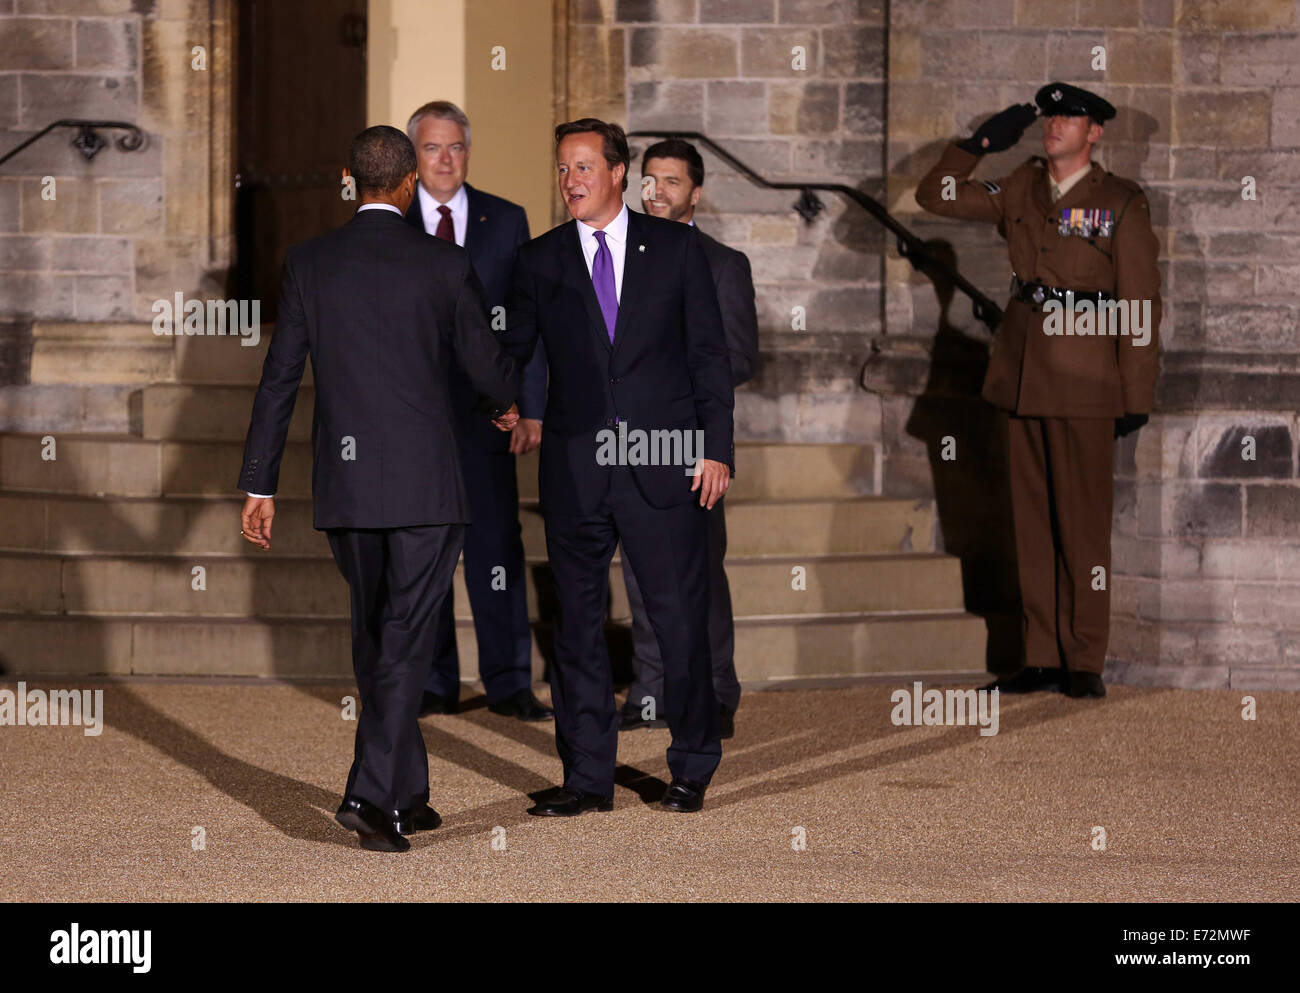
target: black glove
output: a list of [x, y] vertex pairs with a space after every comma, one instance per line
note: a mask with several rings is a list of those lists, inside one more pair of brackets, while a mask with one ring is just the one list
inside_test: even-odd
[[995, 115], [979, 127], [973, 136], [957, 143], [960, 148], [975, 154], [983, 154], [989, 152], [999, 152], [1012, 147], [1017, 143], [1026, 129], [1038, 117], [1034, 105], [1026, 103], [1012, 106]]
[[1118, 439], [1138, 430], [1149, 422], [1149, 416], [1145, 414], [1126, 413], [1115, 421], [1115, 430], [1114, 437]]

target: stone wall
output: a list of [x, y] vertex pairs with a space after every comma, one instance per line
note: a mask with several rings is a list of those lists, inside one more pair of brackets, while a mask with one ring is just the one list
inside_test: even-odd
[[[1144, 183], [1163, 248], [1162, 372], [1153, 422], [1117, 450], [1111, 674], [1129, 681], [1186, 685], [1300, 688], [1300, 484], [1297, 479], [1300, 342], [1296, 289], [1300, 268], [1300, 18], [1293, 0], [1181, 3], [1165, 0], [1053, 4], [1016, 0], [895, 0], [890, 5], [889, 191], [891, 204], [921, 235], [949, 242], [962, 270], [997, 300], [1003, 299], [1009, 268], [1001, 241], [990, 226], [941, 222], [915, 213], [914, 186], [948, 139], [1011, 103], [1029, 99], [1041, 83], [1057, 78], [1099, 90], [1120, 110], [1099, 147], [1103, 165]], [[934, 285], [892, 256], [887, 264], [886, 355], [876, 378], [904, 393], [919, 353], [935, 368], [982, 369], [988, 335], [972, 321], [964, 296], [942, 313]], [[979, 378], [936, 376], [960, 387], [945, 398], [897, 395], [885, 402], [885, 489], [909, 492], [925, 488], [935, 434], [892, 430], [924, 406], [950, 410]], [[1014, 150], [990, 158], [976, 175], [996, 177], [1042, 147], [1036, 126]], [[1092, 69], [1095, 46], [1105, 48], [1106, 70]], [[995, 431], [981, 435], [993, 451], [989, 466], [999, 460]], [[1246, 177], [1253, 177], [1255, 199], [1242, 198]], [[1242, 458], [1253, 438], [1254, 459]]]
[[[1295, 0], [556, 0], [556, 119], [598, 115], [635, 129], [703, 131], [772, 181], [839, 181], [876, 195], [998, 302], [1004, 298], [1009, 264], [992, 228], [943, 222], [918, 213], [911, 191], [946, 141], [1054, 78], [1099, 89], [1120, 109], [1100, 148], [1104, 165], [1145, 185], [1160, 238], [1166, 307], [1156, 416], [1117, 450], [1112, 675], [1135, 682], [1300, 688], [1300, 321], [1300, 14]], [[87, 164], [60, 131], [0, 168], [0, 379], [22, 377], [31, 364], [31, 321], [113, 322], [147, 319], [153, 298], [218, 289], [230, 256], [230, 0], [0, 0], [0, 150], [61, 115], [136, 120], [150, 135], [144, 152], [105, 151]], [[994, 654], [1014, 655], [1014, 573], [998, 423], [977, 395], [990, 340], [962, 294], [910, 269], [873, 221], [832, 193], [812, 225], [791, 210], [797, 193], [759, 189], [709, 152], [700, 225], [751, 256], [758, 292], [764, 370], [736, 398], [740, 439], [856, 442], [873, 451], [877, 492], [936, 499], [943, 547], [962, 558], [967, 607], [988, 617]], [[1013, 150], [983, 163], [981, 175], [998, 176], [1038, 149], [1037, 127]], [[190, 69], [194, 44], [208, 47], [208, 70]], [[40, 199], [43, 176], [56, 178], [57, 200]], [[956, 461], [938, 457], [945, 437], [958, 440]], [[1106, 69], [1092, 69], [1097, 45], [1106, 51]], [[801, 307], [807, 330], [790, 325]]]
[[[1300, 18], [1295, 0], [1248, 3], [1179, 0], [892, 0], [888, 3], [767, 0], [570, 0], [566, 115], [610, 116], [636, 128], [702, 130], [771, 179], [837, 180], [873, 193], [999, 304], [1005, 299], [1009, 267], [1003, 244], [991, 227], [940, 221], [918, 212], [912, 190], [947, 141], [1055, 78], [1100, 90], [1118, 107], [1098, 154], [1106, 167], [1145, 184], [1161, 243], [1165, 312], [1157, 415], [1118, 448], [1111, 673], [1127, 681], [1300, 688], [1300, 424], [1300, 353], [1295, 286], [1300, 277]], [[699, 223], [752, 257], [758, 292], [765, 369], [736, 399], [739, 437], [856, 441], [874, 449], [881, 493], [936, 498], [944, 545], [963, 560], [968, 607], [989, 618], [993, 657], [1016, 654], [1014, 564], [999, 422], [977, 396], [991, 338], [961, 293], [913, 270], [874, 224], [834, 195], [823, 195], [829, 210], [808, 227], [790, 209], [795, 194], [758, 189], [706, 153], [709, 175]], [[1002, 175], [1042, 146], [1035, 126], [1016, 149], [989, 158], [980, 175]], [[791, 70], [788, 52], [799, 44], [811, 53], [807, 71]], [[790, 310], [807, 306], [808, 331], [790, 331]], [[941, 440], [958, 439], [956, 462], [939, 458]], [[1256, 199], [1242, 199], [1244, 178], [1253, 177]], [[1240, 457], [1247, 437], [1255, 439], [1255, 460]], [[1105, 49], [1105, 69], [1093, 69], [1097, 46]]]
[[[570, 0], [567, 117], [596, 116], [620, 122], [630, 131], [678, 129], [705, 133], [765, 178], [780, 182], [811, 180], [844, 183], [880, 196], [883, 152], [885, 4], [860, 0]], [[881, 230], [835, 194], [822, 194], [827, 209], [809, 226], [790, 208], [798, 193], [759, 188], [705, 149], [706, 187], [696, 219], [701, 227], [750, 256], [758, 293], [763, 372], [738, 393], [737, 436], [753, 440], [857, 441], [873, 446], [880, 437], [880, 400], [855, 387], [867, 337], [881, 333]], [[655, 139], [633, 139], [632, 198], [640, 182], [639, 152]], [[796, 308], [803, 308], [806, 330], [791, 330]], [[799, 52], [806, 53], [802, 69], [794, 66]]]
[[[101, 322], [149, 319], [152, 300], [181, 291], [192, 295], [220, 285], [230, 258], [229, 199], [230, 0], [0, 0], [0, 150], [7, 150], [57, 118], [97, 118], [134, 122], [148, 134], [144, 149], [125, 153], [112, 144], [88, 162], [70, 143], [76, 132], [62, 128], [49, 134], [0, 168], [0, 320]], [[192, 69], [195, 45], [206, 48], [207, 69]], [[42, 199], [46, 176], [54, 178], [54, 199]], [[104, 131], [111, 142], [121, 133]]]

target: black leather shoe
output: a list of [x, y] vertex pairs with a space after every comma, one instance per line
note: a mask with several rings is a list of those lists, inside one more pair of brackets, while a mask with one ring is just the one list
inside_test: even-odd
[[409, 850], [411, 844], [398, 833], [391, 818], [379, 808], [363, 800], [345, 797], [335, 816], [336, 821], [346, 828], [358, 832], [362, 848], [373, 851], [386, 852], [401, 852]]
[[666, 728], [668, 725], [666, 720], [661, 718], [650, 720], [643, 718], [639, 708], [625, 708], [621, 711], [619, 728], [620, 732], [641, 728]]
[[405, 810], [397, 810], [392, 812], [392, 820], [395, 830], [400, 834], [406, 836], [421, 831], [436, 830], [443, 821], [434, 809], [426, 804], [421, 807]]
[[1068, 697], [1077, 698], [1101, 698], [1105, 696], [1105, 687], [1101, 676], [1097, 673], [1078, 671], [1072, 671], [1067, 674], [1067, 679], [1064, 691]]
[[431, 692], [426, 691], [422, 694], [422, 699], [419, 716], [456, 714], [459, 701], [458, 696], [445, 697]]
[[679, 812], [693, 812], [698, 811], [702, 808], [704, 795], [707, 784], [677, 778], [673, 778], [664, 796], [660, 802], [661, 806], [667, 809]]
[[1063, 672], [1058, 668], [1025, 667], [1013, 674], [1001, 677], [982, 688], [989, 691], [996, 689], [1003, 693], [1025, 693], [1060, 689]]
[[489, 703], [488, 708], [492, 713], [512, 717], [528, 722], [554, 720], [554, 710], [541, 702], [530, 689], [524, 689], [497, 703]]
[[720, 707], [717, 724], [721, 739], [729, 739], [733, 737], [735, 733], [734, 720], [734, 711], [729, 710], [725, 707]]
[[603, 812], [611, 811], [613, 807], [612, 798], [585, 792], [565, 786], [547, 800], [541, 801], [527, 810], [528, 814], [536, 816], [575, 816], [594, 811]]

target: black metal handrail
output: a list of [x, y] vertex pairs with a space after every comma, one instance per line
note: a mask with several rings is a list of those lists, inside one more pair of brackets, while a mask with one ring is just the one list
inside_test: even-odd
[[896, 237], [899, 255], [912, 264], [914, 269], [939, 273], [971, 298], [974, 316], [992, 331], [996, 329], [1002, 317], [1002, 309], [945, 261], [934, 254], [923, 241], [898, 222], [877, 200], [862, 191], [843, 184], [815, 182], [774, 182], [763, 177], [703, 133], [689, 131], [633, 131], [627, 137], [688, 139], [705, 145], [734, 169], [756, 184], [771, 189], [800, 190], [801, 196], [792, 207], [809, 224], [826, 205], [814, 193], [818, 190], [841, 194], [864, 209]]
[[0, 159], [0, 166], [17, 154], [56, 128], [65, 127], [78, 128], [78, 134], [72, 142], [88, 161], [109, 143], [97, 133], [99, 129], [121, 130], [127, 132], [116, 139], [117, 148], [126, 152], [140, 150], [145, 144], [145, 135], [137, 125], [127, 122], [72, 119], [61, 119], [53, 122], [4, 154]]

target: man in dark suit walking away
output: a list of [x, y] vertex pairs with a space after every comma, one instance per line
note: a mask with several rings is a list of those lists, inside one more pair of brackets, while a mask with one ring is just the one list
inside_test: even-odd
[[[749, 261], [745, 254], [729, 247], [700, 230], [700, 238], [712, 272], [729, 355], [733, 389], [752, 378], [758, 363], [758, 329], [754, 289]], [[734, 663], [734, 626], [730, 588], [725, 570], [726, 536], [724, 501], [720, 500], [706, 516], [710, 596], [708, 625], [720, 737], [731, 738], [741, 691]], [[653, 144], [643, 152], [642, 195], [646, 214], [695, 226], [694, 214], [704, 183], [704, 162], [695, 147], [683, 139], [670, 139]], [[632, 618], [634, 680], [621, 716], [620, 730], [664, 725], [660, 714], [663, 696], [663, 664], [635, 577], [624, 556], [622, 566]]]
[[326, 531], [334, 558], [350, 589], [353, 663], [362, 707], [357, 726], [354, 758], [337, 821], [360, 835], [362, 847], [377, 851], [405, 851], [411, 846], [403, 835], [438, 827], [441, 819], [428, 804], [428, 762], [417, 714], [432, 652], [435, 614], [447, 595], [469, 517], [449, 411], [448, 366], [453, 353], [484, 398], [484, 410], [504, 432], [515, 424], [516, 364], [500, 350], [488, 325], [481, 287], [463, 250], [413, 230], [401, 218], [415, 191], [417, 160], [409, 139], [399, 130], [381, 125], [358, 134], [348, 150], [348, 169], [362, 203], [352, 220], [340, 229], [292, 247], [286, 255], [278, 316], [253, 407], [238, 486], [248, 494], [242, 513], [242, 532], [251, 543], [269, 550], [280, 464], [304, 364], [311, 356], [316, 398], [312, 430], [314, 528]]
[[587, 118], [556, 128], [558, 189], [573, 219], [520, 248], [508, 300], [507, 349], [525, 362], [539, 337], [545, 341], [550, 377], [538, 474], [549, 556], [559, 600], [552, 682], [557, 748], [564, 767], [564, 786], [529, 810], [534, 815], [569, 816], [612, 808], [619, 719], [604, 631], [609, 565], [620, 541], [641, 590], [664, 664], [664, 714], [674, 737], [666, 755], [673, 779], [661, 803], [670, 810], [697, 811], [722, 754], [711, 678], [707, 623], [709, 593], [705, 518], [728, 488], [733, 465], [731, 377], [716, 293], [698, 234], [690, 227], [630, 212], [622, 200], [629, 160], [626, 136], [619, 126]]
[[[472, 608], [478, 651], [478, 668], [492, 712], [528, 721], [550, 720], [554, 713], [532, 693], [531, 634], [527, 604], [524, 549], [521, 534], [515, 456], [534, 450], [540, 442], [546, 387], [545, 351], [540, 348], [523, 371], [518, 400], [520, 420], [509, 435], [496, 430], [476, 409], [478, 394], [471, 379], [454, 361], [450, 378], [452, 409], [466, 492], [474, 513], [464, 541], [464, 579]], [[531, 237], [524, 208], [475, 188], [466, 181], [471, 147], [471, 124], [461, 108], [447, 101], [433, 101], [418, 108], [407, 123], [407, 133], [416, 149], [420, 182], [405, 219], [415, 228], [464, 248], [479, 279], [494, 323], [504, 326], [504, 301], [517, 249]], [[439, 613], [433, 661], [422, 701], [421, 715], [455, 713], [459, 699], [460, 671], [452, 595], [447, 596]]]

